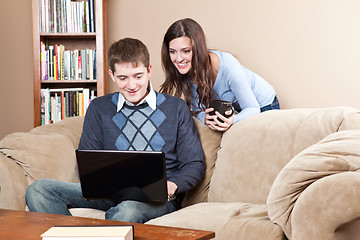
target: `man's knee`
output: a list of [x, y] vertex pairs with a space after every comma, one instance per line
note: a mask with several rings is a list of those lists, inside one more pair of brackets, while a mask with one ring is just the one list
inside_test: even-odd
[[39, 180], [38, 180], [33, 183], [27, 188], [25, 198], [26, 202], [34, 200], [38, 198], [38, 195], [44, 192], [44, 186], [47, 186], [47, 179], [41, 179]]
[[134, 201], [124, 201], [116, 206], [111, 208], [107, 211], [105, 215], [106, 219], [119, 221], [130, 222], [143, 223], [147, 221], [147, 219], [145, 211], [141, 208], [139, 208], [138, 203]]

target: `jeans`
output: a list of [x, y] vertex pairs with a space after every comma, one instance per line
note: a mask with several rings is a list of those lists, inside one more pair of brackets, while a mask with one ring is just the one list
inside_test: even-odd
[[120, 202], [106, 201], [100, 201], [88, 200], [82, 197], [82, 195], [80, 183], [73, 183], [65, 182], [49, 179], [40, 179], [29, 186], [27, 190], [25, 199], [30, 211], [56, 214], [71, 215], [68, 208], [92, 208], [106, 211], [105, 218], [111, 220], [130, 222], [144, 223], [154, 218], [170, 213], [179, 209], [178, 201], [175, 200], [160, 204], [140, 202], [136, 201], [128, 200]]
[[276, 96], [275, 95], [273, 102], [270, 104], [263, 107], [261, 107], [260, 111], [262, 112], [275, 109], [280, 109], [280, 105], [278, 100]]

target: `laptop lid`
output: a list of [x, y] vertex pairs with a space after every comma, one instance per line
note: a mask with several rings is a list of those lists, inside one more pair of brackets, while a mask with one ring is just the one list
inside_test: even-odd
[[91, 150], [76, 150], [76, 154], [82, 192], [84, 198], [91, 200], [110, 200], [114, 201], [133, 200], [147, 202], [166, 202], [168, 197], [167, 192], [167, 181], [165, 156], [163, 152], [137, 151]]

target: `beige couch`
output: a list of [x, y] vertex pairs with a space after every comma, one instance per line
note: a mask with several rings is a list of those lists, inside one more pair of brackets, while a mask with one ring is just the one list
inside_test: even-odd
[[[269, 111], [244, 120], [233, 126], [226, 133], [222, 134], [212, 131], [196, 120], [206, 158], [207, 170], [205, 179], [197, 188], [187, 194], [181, 210], [147, 222], [152, 224], [211, 230], [216, 231], [216, 239], [244, 239], [248, 240], [271, 239], [284, 239], [303, 240], [314, 239], [318, 240], [333, 239], [335, 229], [342, 224], [360, 216], [360, 112], [355, 109], [344, 107], [335, 108], [279, 110]], [[27, 186], [35, 180], [41, 178], [51, 178], [68, 181], [78, 181], [77, 170], [74, 153], [81, 135], [83, 118], [79, 117], [64, 120], [59, 123], [36, 128], [26, 133], [12, 133], [0, 141], [0, 208], [26, 210], [24, 197]], [[73, 215], [104, 218], [104, 212], [87, 209], [72, 209]]]

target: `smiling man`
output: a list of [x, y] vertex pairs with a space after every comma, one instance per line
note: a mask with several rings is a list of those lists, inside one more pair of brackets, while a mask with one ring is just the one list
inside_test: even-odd
[[118, 88], [118, 92], [113, 93], [94, 99], [89, 106], [85, 117], [82, 136], [79, 145], [79, 149], [160, 151], [165, 152], [168, 182], [168, 195], [176, 199], [160, 204], [148, 203], [129, 200], [120, 202], [116, 201], [88, 201], [82, 197], [80, 184], [64, 182], [48, 179], [41, 179], [30, 185], [26, 194], [26, 202], [31, 211], [70, 215], [68, 208], [77, 207], [101, 209], [106, 211], [106, 219], [130, 222], [138, 222], [143, 223], [151, 219], [178, 210], [184, 193], [192, 188], [202, 180], [205, 171], [204, 154], [199, 139], [198, 134], [189, 109], [183, 100], [168, 95], [155, 92], [152, 88], [150, 81], [151, 72], [152, 68], [149, 61], [150, 57], [147, 48], [140, 40], [125, 38], [112, 44], [108, 51], [109, 75]]

